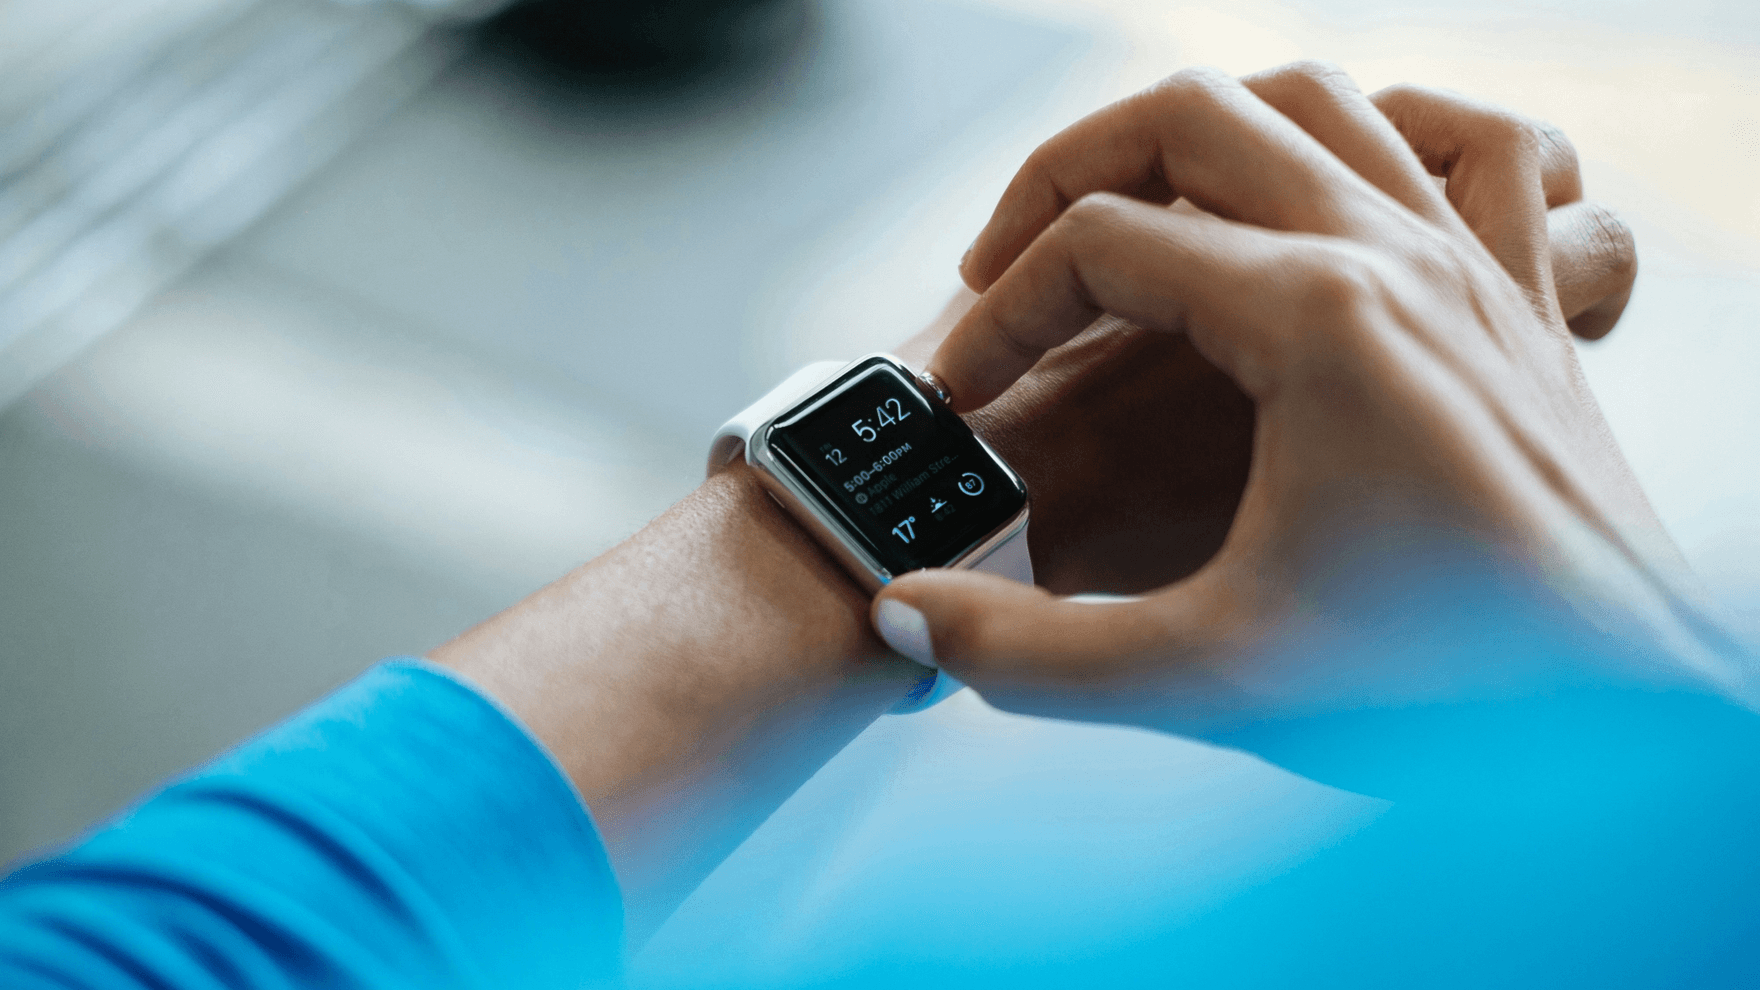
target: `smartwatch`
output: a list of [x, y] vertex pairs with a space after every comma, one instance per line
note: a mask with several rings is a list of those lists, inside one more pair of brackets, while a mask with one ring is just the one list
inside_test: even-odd
[[[1031, 584], [1032, 574], [1026, 543], [1029, 503], [1025, 482], [914, 372], [894, 355], [871, 354], [849, 363], [824, 362], [806, 366], [721, 427], [710, 450], [707, 472], [713, 474], [742, 454], [770, 495], [820, 542], [871, 595], [902, 573], [927, 567], [972, 568]], [[958, 689], [958, 681], [931, 671], [901, 704], [902, 711], [923, 708]]]

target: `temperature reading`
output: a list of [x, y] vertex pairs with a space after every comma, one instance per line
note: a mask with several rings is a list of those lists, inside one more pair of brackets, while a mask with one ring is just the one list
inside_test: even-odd
[[825, 459], [830, 463], [834, 465], [840, 465], [844, 463], [846, 459], [841, 449], [833, 448], [824, 454]]
[[892, 529], [892, 534], [897, 537], [907, 545], [915, 539], [914, 529], [915, 515], [908, 517]]

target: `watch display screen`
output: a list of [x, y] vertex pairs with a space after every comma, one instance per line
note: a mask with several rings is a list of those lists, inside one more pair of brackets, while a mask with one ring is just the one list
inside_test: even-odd
[[880, 357], [860, 365], [834, 385], [776, 421], [768, 435], [770, 448], [833, 518], [838, 518], [891, 574], [951, 563], [1019, 512], [1026, 503], [1026, 493], [1012, 475], [976, 439], [960, 417], [945, 406], [928, 401], [905, 374]]

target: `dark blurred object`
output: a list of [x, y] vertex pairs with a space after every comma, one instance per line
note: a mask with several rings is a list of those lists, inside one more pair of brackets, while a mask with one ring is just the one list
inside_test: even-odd
[[485, 47], [551, 82], [662, 88], [689, 84], [707, 77], [758, 70], [787, 56], [805, 36], [813, 18], [811, 0], [528, 0], [515, 4], [485, 22], [478, 31]]

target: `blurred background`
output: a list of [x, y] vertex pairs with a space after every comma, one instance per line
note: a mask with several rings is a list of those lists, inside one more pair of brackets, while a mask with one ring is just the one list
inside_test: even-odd
[[[799, 363], [889, 347], [928, 321], [957, 285], [955, 262], [1032, 146], [1084, 113], [1191, 63], [1242, 73], [1304, 56], [1339, 61], [1368, 90], [1403, 79], [1462, 90], [1552, 121], [1577, 142], [1590, 196], [1619, 208], [1638, 235], [1643, 269], [1624, 323], [1583, 358], [1618, 436], [1674, 535], [1750, 634], [1760, 628], [1760, 5], [1720, 0], [1436, 0], [1392, 6], [1361, 0], [538, 0], [521, 4], [291, 0], [5, 0], [0, 3], [0, 861], [57, 841], [393, 653], [421, 653], [628, 535], [696, 484], [712, 429]], [[648, 979], [689, 982], [691, 972], [781, 967], [832, 930], [848, 953], [885, 952], [898, 927], [865, 915], [860, 890], [905, 862], [923, 875], [911, 951], [972, 953], [987, 931], [1085, 915], [1094, 931], [1168, 922], [1374, 818], [1380, 806], [1223, 750], [1139, 732], [1002, 716], [967, 692], [922, 718], [883, 718], [802, 789], [675, 917], [636, 966]], [[951, 838], [926, 823], [963, 817], [1011, 822], [1002, 841]], [[936, 862], [995, 867], [998, 888], [936, 886]], [[1114, 891], [1147, 878], [1142, 896], [1121, 907]], [[1066, 924], [1044, 939], [1085, 938]]]

